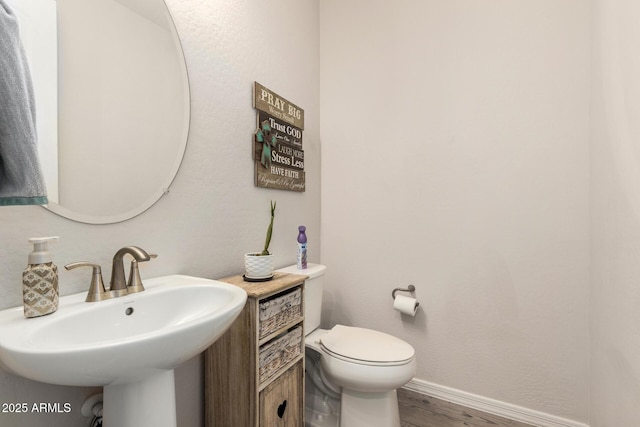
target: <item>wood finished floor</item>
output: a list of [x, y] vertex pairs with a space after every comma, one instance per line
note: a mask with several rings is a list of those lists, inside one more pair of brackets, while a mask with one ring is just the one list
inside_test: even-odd
[[399, 388], [398, 396], [401, 427], [457, 427], [461, 426], [472, 427], [532, 427], [532, 426], [454, 404], [407, 390]]

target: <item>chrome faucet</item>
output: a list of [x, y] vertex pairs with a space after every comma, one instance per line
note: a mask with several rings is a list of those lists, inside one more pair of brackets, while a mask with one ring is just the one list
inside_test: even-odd
[[100, 265], [87, 262], [75, 262], [64, 266], [68, 271], [80, 267], [91, 267], [93, 270], [89, 291], [85, 300], [87, 302], [96, 302], [105, 300], [111, 298], [112, 295], [107, 291], [106, 291], [103, 283]]
[[[156, 258], [158, 254], [149, 254], [141, 248], [134, 246], [129, 246], [119, 249], [114, 256], [112, 266], [112, 273], [109, 291], [105, 290], [102, 278], [101, 267], [97, 264], [86, 262], [78, 262], [65, 265], [66, 270], [70, 270], [80, 267], [93, 267], [93, 272], [89, 292], [86, 299], [87, 302], [94, 302], [125, 295], [132, 293], [144, 291], [138, 268], [138, 262], [148, 261], [152, 258]], [[126, 254], [132, 255], [134, 259], [132, 260], [131, 265], [129, 280], [125, 282], [125, 276], [123, 259]]]
[[[122, 248], [117, 251], [113, 258], [112, 267], [112, 272], [110, 284], [110, 293], [115, 297], [126, 295], [128, 292], [125, 276], [123, 259], [126, 254], [130, 254], [134, 257], [135, 265], [137, 271], [137, 263], [140, 262], [148, 261], [152, 258], [147, 252], [140, 248], [135, 246], [128, 246]], [[141, 281], [139, 282], [140, 288], [136, 288], [136, 291], [144, 290], [141, 286]], [[134, 280], [139, 280], [139, 275], [138, 277]], [[139, 284], [135, 283], [136, 287]]]
[[[134, 258], [131, 262], [129, 277], [127, 284], [127, 290], [129, 294], [139, 292], [145, 291], [140, 275], [138, 265], [138, 261]], [[157, 254], [149, 254], [149, 258], [157, 258]]]

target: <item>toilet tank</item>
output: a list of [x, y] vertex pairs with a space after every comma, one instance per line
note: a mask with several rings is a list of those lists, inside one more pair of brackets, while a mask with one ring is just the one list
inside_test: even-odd
[[282, 269], [276, 270], [276, 272], [305, 275], [310, 277], [305, 281], [304, 296], [305, 335], [309, 334], [320, 326], [323, 290], [323, 282], [326, 266], [322, 265], [309, 263], [307, 269], [297, 269], [296, 264]]

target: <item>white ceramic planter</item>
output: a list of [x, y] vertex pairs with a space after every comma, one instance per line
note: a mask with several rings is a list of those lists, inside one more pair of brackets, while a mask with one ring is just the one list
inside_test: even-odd
[[272, 276], [274, 268], [273, 265], [273, 254], [267, 255], [260, 255], [256, 252], [244, 254], [245, 273], [245, 277], [252, 279], [266, 279]]

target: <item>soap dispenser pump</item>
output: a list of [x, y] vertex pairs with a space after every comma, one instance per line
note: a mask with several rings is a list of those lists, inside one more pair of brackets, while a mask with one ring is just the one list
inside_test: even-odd
[[37, 317], [53, 313], [57, 310], [59, 297], [58, 280], [58, 271], [57, 266], [53, 264], [51, 255], [48, 250], [47, 243], [50, 241], [58, 241], [58, 236], [53, 237], [31, 238], [28, 241], [34, 245], [34, 250], [29, 254], [27, 267], [23, 272], [23, 293], [24, 313], [25, 317], [30, 318]]

